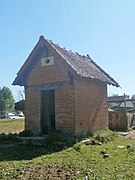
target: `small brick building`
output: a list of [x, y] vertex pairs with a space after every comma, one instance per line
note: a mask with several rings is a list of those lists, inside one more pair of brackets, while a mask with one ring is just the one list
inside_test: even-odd
[[36, 134], [40, 133], [45, 134], [49, 132], [53, 129], [57, 129], [69, 134], [76, 135], [84, 134], [86, 133], [104, 128], [108, 126], [108, 114], [107, 91], [107, 83], [119, 87], [118, 83], [112, 78], [93, 61], [89, 56], [83, 56], [77, 53], [73, 53], [72, 51], [67, 51], [66, 49], [59, 46], [41, 36], [38, 42], [30, 54], [18, 73], [12, 85], [17, 85], [24, 86], [25, 90], [25, 118], [26, 116], [25, 125], [25, 129], [31, 130]]

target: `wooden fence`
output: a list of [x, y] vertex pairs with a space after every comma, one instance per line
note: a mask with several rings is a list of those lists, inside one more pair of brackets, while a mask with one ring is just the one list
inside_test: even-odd
[[127, 131], [130, 125], [131, 118], [127, 115], [126, 111], [117, 111], [109, 110], [109, 129], [117, 131]]

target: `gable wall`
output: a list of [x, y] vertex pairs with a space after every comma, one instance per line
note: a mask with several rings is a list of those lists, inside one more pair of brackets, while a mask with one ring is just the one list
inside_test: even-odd
[[74, 133], [74, 85], [70, 84], [70, 80], [68, 76], [68, 70], [72, 71], [67, 63], [64, 63], [60, 56], [56, 53], [55, 52], [50, 50], [49, 55], [50, 56], [54, 56], [55, 64], [51, 66], [45, 66], [41, 67], [40, 62], [39, 60], [36, 65], [32, 70], [29, 75], [27, 80], [26, 93], [26, 101], [25, 105], [26, 109], [25, 116], [26, 114], [26, 121], [25, 125], [26, 129], [30, 129], [31, 130], [35, 133], [40, 133], [40, 115], [41, 95], [41, 91], [39, 90], [43, 84], [43, 87], [52, 86], [56, 86], [55, 95], [55, 100], [56, 124], [56, 128], [61, 130], [67, 133]]
[[75, 82], [75, 115], [76, 113], [75, 120], [76, 118], [75, 125], [75, 130], [76, 128], [75, 134], [84, 134], [97, 130], [102, 129], [108, 126], [108, 116], [107, 97], [107, 88], [106, 84], [101, 83], [97, 81], [81, 80], [81, 79]]
[[48, 57], [49, 56], [55, 56], [54, 61], [54, 65], [46, 66], [41, 66], [41, 62], [40, 58], [39, 60], [35, 66], [30, 73], [27, 80], [27, 85], [31, 85], [44, 84], [52, 83], [53, 82], [66, 81], [67, 79], [66, 69], [64, 69], [64, 66], [61, 66], [59, 61], [61, 61], [59, 56], [53, 51], [49, 51]]

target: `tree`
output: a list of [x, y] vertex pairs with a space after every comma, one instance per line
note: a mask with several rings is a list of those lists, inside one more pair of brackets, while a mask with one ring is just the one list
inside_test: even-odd
[[13, 110], [14, 104], [15, 102], [12, 92], [8, 87], [4, 86], [5, 87], [0, 88], [0, 116], [4, 118], [5, 115], [7, 111], [9, 111]]

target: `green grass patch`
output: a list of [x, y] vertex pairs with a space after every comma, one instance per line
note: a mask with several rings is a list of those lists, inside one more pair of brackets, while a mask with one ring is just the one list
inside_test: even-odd
[[[103, 140], [101, 145], [86, 145], [80, 141], [76, 142], [70, 137], [63, 135], [59, 132], [54, 132], [49, 135], [44, 146], [26, 146], [17, 144], [13, 147], [5, 146], [0, 146], [0, 179], [60, 179], [91, 180], [109, 180], [107, 179], [116, 180], [135, 180], [135, 139], [125, 139], [124, 137], [118, 136], [114, 133], [110, 131], [106, 130], [94, 133], [92, 137], [86, 137], [89, 139], [94, 139], [95, 141], [99, 141]], [[107, 153], [109, 156], [105, 158], [103, 153]], [[121, 146], [123, 148], [117, 148]]]
[[0, 119], [0, 133], [7, 133], [5, 134], [10, 133], [19, 133], [19, 132], [24, 130], [24, 119]]

